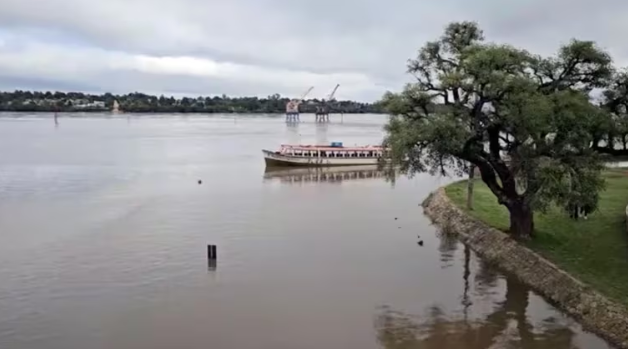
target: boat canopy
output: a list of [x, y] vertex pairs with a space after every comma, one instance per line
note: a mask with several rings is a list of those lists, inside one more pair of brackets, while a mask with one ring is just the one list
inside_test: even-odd
[[349, 147], [342, 147], [326, 145], [281, 145], [281, 149], [280, 152], [284, 152], [289, 150], [312, 151], [356, 151], [360, 152], [365, 151], [383, 151], [384, 149], [382, 146], [374, 145], [359, 146]]

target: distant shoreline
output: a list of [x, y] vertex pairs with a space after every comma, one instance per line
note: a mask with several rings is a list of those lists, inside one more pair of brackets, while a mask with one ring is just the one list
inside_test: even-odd
[[[262, 115], [266, 115], [270, 114], [275, 115], [282, 115], [286, 112], [256, 112], [240, 111], [236, 112], [232, 111], [214, 111], [210, 112], [206, 111], [131, 111], [115, 112], [106, 109], [100, 110], [4, 110], [0, 109], [0, 113], [29, 113], [48, 114], [57, 112], [58, 113], [72, 114], [87, 113], [109, 113], [113, 115], [136, 114], [239, 114]], [[330, 115], [336, 115], [340, 114], [351, 115], [367, 114], [372, 115], [379, 115], [377, 114], [386, 115], [382, 112], [331, 112]], [[314, 112], [301, 112], [302, 115], [314, 114]]]
[[[8, 112], [110, 112], [117, 109], [122, 112], [139, 113], [203, 113], [208, 114], [219, 113], [260, 114], [285, 114], [287, 104], [293, 99], [276, 94], [265, 98], [253, 97], [230, 97], [225, 95], [221, 96], [206, 97], [200, 96], [195, 98], [185, 97], [179, 98], [149, 95], [140, 93], [131, 93], [124, 95], [114, 95], [110, 93], [95, 95], [78, 92], [59, 92], [19, 91], [9, 92], [0, 92], [0, 111]], [[365, 103], [347, 100], [334, 100], [327, 101], [316, 99], [306, 99], [301, 101], [299, 109], [302, 114], [315, 113], [322, 105], [333, 114], [377, 114], [385, 112], [381, 103]]]

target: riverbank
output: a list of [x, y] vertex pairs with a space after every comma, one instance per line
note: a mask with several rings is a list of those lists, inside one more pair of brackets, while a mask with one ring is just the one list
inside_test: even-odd
[[[526, 245], [550, 260], [579, 279], [591, 285], [605, 295], [628, 306], [628, 241], [628, 234], [625, 227], [625, 210], [628, 203], [628, 170], [613, 170], [605, 173], [607, 188], [600, 195], [599, 210], [591, 215], [587, 220], [572, 220], [559, 208], [550, 209], [546, 214], [535, 214], [535, 237]], [[509, 226], [509, 217], [506, 208], [498, 204], [494, 196], [482, 181], [478, 180], [475, 185], [474, 210], [466, 211], [466, 181], [455, 183], [445, 188], [448, 197], [459, 207], [474, 217], [502, 231], [506, 231]]]
[[455, 183], [437, 191], [424, 202], [425, 213], [444, 230], [454, 232], [473, 249], [489, 261], [516, 275], [523, 281], [577, 319], [587, 328], [623, 348], [628, 348], [628, 276], [624, 275], [628, 267], [628, 234], [625, 227], [625, 209], [628, 199], [628, 177], [624, 171], [613, 170], [606, 173], [607, 189], [601, 194], [600, 209], [586, 220], [572, 221], [559, 210], [551, 210], [545, 214], [536, 214], [535, 219], [537, 237], [525, 246], [509, 238], [503, 231], [508, 228], [508, 215], [506, 209], [498, 205], [494, 197], [481, 181], [476, 182], [474, 210], [469, 212], [464, 207], [466, 199], [466, 181]]

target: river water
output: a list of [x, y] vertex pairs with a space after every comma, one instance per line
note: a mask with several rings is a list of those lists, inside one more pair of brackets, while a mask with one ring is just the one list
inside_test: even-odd
[[[436, 232], [418, 205], [429, 192], [453, 179], [421, 175], [397, 178], [394, 185], [384, 180], [381, 173], [371, 167], [320, 172], [304, 170], [266, 172], [260, 149], [273, 149], [284, 143], [325, 143], [339, 140], [347, 145], [380, 143], [384, 115], [347, 115], [324, 126], [313, 123], [313, 116], [303, 115], [300, 125], [286, 125], [281, 116], [216, 115], [212, 116], [152, 115], [111, 117], [104, 115], [61, 115], [56, 128], [50, 115], [2, 114], [0, 122], [0, 349], [131, 349], [210, 348], [214, 349], [375, 348], [609, 348], [602, 340], [590, 334], [518, 282], [486, 265], [461, 244]], [[207, 263], [206, 244], [218, 245], [217, 265]]]

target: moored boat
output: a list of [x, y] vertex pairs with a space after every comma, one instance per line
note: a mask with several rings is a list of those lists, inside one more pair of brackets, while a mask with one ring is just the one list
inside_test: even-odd
[[374, 145], [347, 147], [343, 147], [342, 143], [335, 142], [330, 145], [282, 145], [278, 151], [262, 150], [264, 155], [265, 161], [267, 166], [346, 166], [369, 165], [376, 165], [385, 154], [386, 150], [381, 146]]

